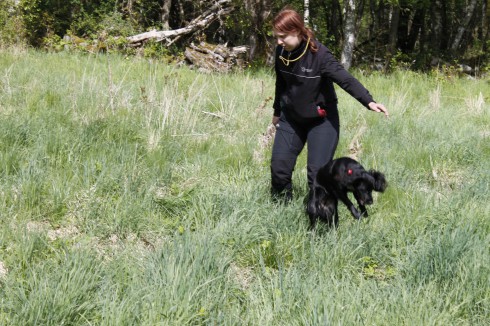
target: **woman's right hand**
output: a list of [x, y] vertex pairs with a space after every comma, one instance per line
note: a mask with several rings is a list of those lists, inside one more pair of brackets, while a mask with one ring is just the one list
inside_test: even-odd
[[276, 116], [273, 116], [272, 121], [272, 123], [275, 127], [279, 122], [280, 117]]

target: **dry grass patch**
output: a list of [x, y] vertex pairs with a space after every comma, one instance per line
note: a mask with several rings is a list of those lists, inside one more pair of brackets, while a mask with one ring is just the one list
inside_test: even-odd
[[435, 111], [439, 110], [441, 106], [441, 88], [439, 84], [435, 89], [429, 92], [429, 102], [430, 108], [434, 110]]
[[349, 157], [355, 160], [358, 160], [358, 158], [361, 154], [362, 152], [362, 147], [361, 140], [362, 136], [365, 132], [367, 130], [367, 126], [365, 124], [361, 125], [348, 146], [349, 152]]
[[485, 105], [485, 101], [482, 92], [480, 92], [479, 95], [475, 96], [471, 96], [467, 98], [465, 98], [465, 102], [467, 110], [470, 114], [475, 115], [479, 115], [483, 114]]
[[270, 124], [264, 133], [258, 137], [258, 148], [255, 149], [253, 155], [254, 160], [259, 163], [264, 161], [265, 159], [265, 153], [267, 149], [271, 146], [272, 146], [273, 140], [275, 136], [276, 129], [274, 125]]
[[54, 241], [58, 239], [71, 239], [81, 234], [79, 230], [76, 226], [72, 225], [64, 226], [62, 227], [52, 228], [49, 222], [45, 221], [30, 221], [26, 224], [26, 228], [29, 233], [40, 233], [45, 234], [50, 241]]
[[244, 291], [248, 289], [254, 281], [254, 277], [252, 268], [248, 267], [243, 267], [239, 266], [235, 263], [232, 262], [228, 271], [228, 277], [235, 283]]
[[438, 164], [434, 163], [431, 158], [430, 164], [431, 162], [431, 175], [434, 181], [443, 189], [451, 191], [456, 189], [463, 184], [466, 177], [463, 171], [454, 168], [450, 166], [445, 162]]
[[8, 270], [4, 263], [1, 260], [0, 262], [0, 279], [2, 279], [6, 277], [8, 273]]

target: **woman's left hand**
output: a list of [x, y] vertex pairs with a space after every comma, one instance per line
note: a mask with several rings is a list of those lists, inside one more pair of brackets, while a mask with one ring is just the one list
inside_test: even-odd
[[372, 102], [371, 101], [368, 105], [369, 109], [376, 112], [383, 113], [387, 118], [389, 115], [389, 114], [387, 110], [383, 104]]

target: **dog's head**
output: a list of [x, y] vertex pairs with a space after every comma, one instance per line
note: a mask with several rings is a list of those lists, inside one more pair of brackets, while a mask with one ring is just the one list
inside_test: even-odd
[[372, 195], [372, 191], [380, 192], [384, 192], [387, 186], [387, 183], [384, 175], [380, 172], [373, 170], [368, 171], [363, 171], [360, 176], [361, 177], [356, 178], [353, 184], [353, 192], [354, 196], [360, 205], [371, 205], [373, 202]]

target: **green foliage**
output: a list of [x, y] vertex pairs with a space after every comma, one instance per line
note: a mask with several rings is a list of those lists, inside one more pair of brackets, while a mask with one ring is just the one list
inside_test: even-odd
[[0, 5], [0, 44], [3, 46], [8, 46], [23, 45], [25, 41], [23, 38], [24, 32], [24, 26], [20, 17], [18, 10], [15, 5], [14, 1], [10, 0], [4, 0]]
[[54, 37], [62, 37], [69, 32], [81, 37], [89, 36], [93, 38], [99, 37], [99, 34], [113, 36], [124, 36], [129, 34], [133, 31], [131, 26], [121, 13], [114, 10], [117, 2], [113, 1], [106, 1], [102, 3], [97, 2], [89, 2], [77, 0], [61, 1], [21, 0], [18, 5], [26, 29], [26, 33], [29, 43], [36, 46], [44, 45], [43, 40], [47, 37], [50, 41]]
[[89, 14], [85, 12], [73, 21], [70, 26], [70, 32], [74, 35], [83, 36], [87, 36], [93, 39], [109, 37], [123, 37], [133, 35], [137, 29], [129, 21], [125, 19], [122, 13], [114, 11], [112, 11], [105, 13], [101, 13], [97, 11], [96, 13]]
[[156, 58], [172, 60], [172, 56], [170, 51], [168, 47], [162, 44], [161, 42], [149, 41], [144, 47], [143, 52], [143, 56], [149, 58]]
[[23, 21], [26, 29], [26, 36], [29, 43], [36, 46], [42, 45], [42, 39], [47, 36], [56, 35], [62, 35], [68, 29], [71, 16], [71, 1], [53, 1], [31, 0], [21, 0], [18, 5], [22, 14]]
[[[0, 39], [3, 45], [22, 44], [27, 43], [35, 47], [57, 51], [68, 48], [80, 50], [84, 52], [117, 51], [125, 55], [141, 54], [146, 57], [163, 56], [167, 57], [183, 51], [190, 40], [182, 37], [168, 52], [152, 43], [140, 49], [128, 48], [116, 40], [152, 29], [174, 29], [182, 27], [209, 7], [212, 1], [173, 1], [167, 18], [163, 22], [161, 4], [157, 1], [143, 0], [121, 1], [114, 0], [96, 1], [72, 0], [63, 1], [53, 0], [5, 0], [0, 3]], [[359, 2], [358, 12], [362, 15], [356, 37], [356, 65], [366, 67], [383, 56], [387, 48], [393, 45], [388, 44], [391, 18], [394, 13], [393, 7], [400, 6], [400, 17], [395, 48], [400, 49], [396, 56], [387, 58], [382, 67], [395, 69], [399, 67], [425, 71], [430, 70], [434, 57], [441, 57], [450, 62], [457, 58], [481, 72], [488, 71], [489, 59], [486, 41], [483, 12], [475, 12], [475, 18], [469, 25], [460, 49], [456, 53], [449, 48], [461, 23], [460, 15], [467, 10], [468, 3], [464, 1], [452, 1], [440, 8], [430, 1], [393, 1], [370, 1], [368, 10], [366, 2]], [[299, 0], [291, 1], [276, 0], [257, 3], [232, 0], [234, 9], [231, 14], [219, 19], [205, 29], [191, 36], [195, 38], [206, 37], [208, 42], [235, 45], [253, 45], [254, 61], [249, 64], [255, 67], [270, 64], [270, 58], [275, 42], [271, 34], [271, 20], [277, 12], [286, 6], [293, 8], [302, 13], [304, 2]], [[341, 54], [343, 22], [342, 1], [310, 1], [310, 25], [320, 42], [326, 45], [337, 56]], [[436, 30], [432, 14], [437, 9], [443, 18], [442, 35], [433, 35]], [[71, 46], [63, 39], [67, 35], [84, 39], [87, 46]]]
[[390, 68], [392, 71], [401, 70], [410, 70], [410, 69], [415, 61], [414, 58], [407, 54], [400, 51], [397, 51], [395, 54], [390, 57]]

